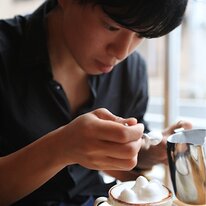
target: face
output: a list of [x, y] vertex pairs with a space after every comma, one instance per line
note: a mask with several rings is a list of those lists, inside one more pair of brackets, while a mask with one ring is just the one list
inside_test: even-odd
[[86, 73], [91, 74], [98, 74], [107, 73], [111, 71], [114, 66], [131, 54], [140, 43], [142, 39], [138, 34], [130, 30], [124, 28], [119, 25], [107, 16], [98, 6], [86, 5], [80, 5], [71, 0], [59, 0], [62, 11], [63, 18], [62, 22], [63, 40], [66, 48], [72, 56], [76, 62]]

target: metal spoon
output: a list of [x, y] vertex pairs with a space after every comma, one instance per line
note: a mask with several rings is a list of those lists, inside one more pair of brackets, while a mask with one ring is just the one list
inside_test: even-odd
[[[152, 131], [148, 133], [143, 133], [142, 140], [143, 138], [143, 143], [142, 147], [146, 148], [144, 149], [149, 149], [152, 144], [153, 146], [157, 145], [162, 141], [163, 137], [162, 133], [157, 131]], [[128, 126], [128, 124], [126, 123], [123, 124], [126, 126]]]

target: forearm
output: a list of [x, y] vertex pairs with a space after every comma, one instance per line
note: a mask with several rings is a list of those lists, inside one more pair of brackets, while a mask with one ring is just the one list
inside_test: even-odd
[[0, 159], [0, 206], [6, 205], [10, 205], [11, 203], [16, 201], [27, 195], [39, 187], [47, 181], [58, 172], [65, 166], [58, 158], [57, 152], [58, 153], [57, 132], [55, 131], [45, 136], [37, 141], [18, 151]]
[[126, 126], [119, 122], [119, 117], [115, 116], [107, 110], [102, 108], [80, 116], [68, 124], [46, 135], [35, 142], [13, 154], [0, 159], [0, 205], [8, 205], [27, 195], [43, 184], [63, 168], [67, 165], [78, 164], [89, 169], [102, 170], [131, 170], [137, 163], [137, 155], [142, 143], [140, 137], [142, 136], [144, 128], [142, 124], [137, 124], [135, 119], [122, 119], [130, 126]]

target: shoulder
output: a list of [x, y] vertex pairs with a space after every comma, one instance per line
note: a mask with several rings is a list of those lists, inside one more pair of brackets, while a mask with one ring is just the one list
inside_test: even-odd
[[22, 43], [24, 38], [25, 23], [26, 21], [24, 17], [20, 16], [16, 16], [16, 17], [12, 19], [0, 20], [0, 71], [1, 79], [6, 77], [4, 76], [9, 73], [10, 68], [16, 68], [20, 59], [19, 57], [21, 52], [22, 47]]
[[128, 74], [129, 76], [134, 75], [136, 76], [143, 75], [143, 74], [146, 75], [147, 69], [145, 61], [143, 57], [136, 51], [135, 51], [124, 60], [117, 65], [116, 68], [118, 68], [118, 70], [122, 70], [122, 71], [125, 75]]
[[131, 64], [135, 64], [133, 65], [139, 64], [137, 65], [142, 64], [146, 63], [145, 62], [145, 61], [141, 55], [138, 51], [134, 51], [132, 54], [127, 57], [128, 58], [124, 60], [130, 63]]
[[18, 15], [13, 18], [9, 19], [4, 19], [0, 20], [0, 52], [4, 52], [5, 50], [14, 49], [20, 49], [24, 46], [27, 46], [24, 44], [31, 44], [33, 39], [30, 38], [34, 38], [39, 35], [40, 30], [49, 11], [53, 9], [56, 5], [56, 0], [50, 0], [45, 2], [41, 5], [32, 13], [24, 16]]
[[126, 67], [129, 73], [133, 74], [134, 75], [139, 75], [137, 76], [141, 75], [146, 74], [146, 65], [145, 61], [141, 55], [136, 51], [134, 52], [126, 59], [125, 60], [125, 64], [127, 65]]
[[131, 88], [132, 86], [136, 87], [139, 87], [140, 85], [147, 84], [147, 69], [145, 61], [141, 55], [137, 52], [135, 51], [123, 61], [117, 65], [117, 68], [121, 71], [122, 75], [122, 77], [124, 80], [125, 81], [130, 82]]
[[0, 20], [0, 52], [4, 52], [7, 51], [12, 48], [18, 48], [16, 47], [20, 44], [23, 34], [23, 33], [25, 26], [26, 20], [24, 17], [20, 16], [16, 16], [16, 17], [12, 19]]
[[0, 72], [2, 73], [4, 66], [11, 64], [8, 62], [12, 62], [16, 61], [14, 59], [15, 55], [13, 54], [17, 54], [19, 53], [18, 50], [20, 48], [22, 32], [22, 23], [21, 23], [23, 19], [20, 17], [16, 17], [12, 19], [0, 20]]
[[20, 16], [16, 16], [16, 17], [12, 19], [0, 20], [0, 63], [1, 67], [0, 70], [2, 73], [3, 68], [8, 66], [12, 64], [16, 65], [17, 62], [19, 58], [19, 56], [21, 52], [23, 39], [24, 39], [24, 32], [26, 23], [26, 19], [24, 17]]

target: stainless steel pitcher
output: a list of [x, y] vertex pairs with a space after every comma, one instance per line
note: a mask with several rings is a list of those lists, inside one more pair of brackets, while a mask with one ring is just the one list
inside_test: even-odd
[[171, 178], [175, 194], [178, 199], [183, 202], [189, 204], [198, 205], [202, 204], [206, 204], [206, 129], [194, 129], [190, 130], [187, 130], [176, 133], [170, 136], [167, 141], [167, 149], [169, 165]]

